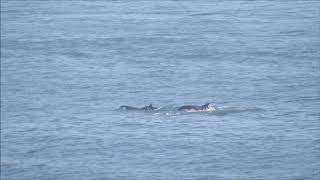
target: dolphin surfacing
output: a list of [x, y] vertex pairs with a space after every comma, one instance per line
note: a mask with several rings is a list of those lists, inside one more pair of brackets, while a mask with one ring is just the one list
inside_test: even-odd
[[145, 106], [141, 108], [130, 106], [123, 105], [119, 107], [121, 108], [118, 109], [123, 110], [134, 110], [138, 111], [140, 110], [144, 111], [142, 110], [147, 111], [153, 111], [157, 109], [157, 107], [153, 107], [151, 103], [149, 106]]
[[193, 105], [188, 105], [182, 106], [178, 108], [178, 111], [195, 112], [204, 111], [213, 111], [217, 109], [214, 107], [209, 103], [206, 104], [201, 106]]

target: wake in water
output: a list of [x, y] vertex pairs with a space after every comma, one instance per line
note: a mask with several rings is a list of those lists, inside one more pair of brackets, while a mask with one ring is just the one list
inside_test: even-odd
[[229, 107], [223, 106], [225, 107], [221, 107], [211, 104], [213, 103], [208, 103], [200, 106], [196, 105], [189, 105], [179, 106], [177, 107], [173, 106], [155, 107], [151, 104], [148, 106], [140, 107], [142, 108], [136, 107], [123, 105], [119, 107], [119, 110], [126, 111], [135, 111], [148, 112], [152, 112], [157, 114], [174, 115], [184, 114], [191, 113], [208, 113], [218, 115], [223, 115], [231, 113], [238, 113], [252, 111], [260, 111], [263, 109], [259, 108], [245, 108]]

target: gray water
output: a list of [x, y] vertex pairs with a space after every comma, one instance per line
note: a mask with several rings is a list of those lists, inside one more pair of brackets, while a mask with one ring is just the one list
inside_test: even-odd
[[[320, 36], [320, 1], [237, 1], [223, 0], [177, 1], [173, 0], [157, 1], [81, 1], [23, 1], [1, 0], [1, 179], [214, 179], [320, 179]], [[183, 113], [176, 111], [177, 107], [188, 104], [201, 105], [209, 101], [219, 109], [213, 112]], [[119, 105], [144, 106], [150, 103], [162, 109], [154, 112], [134, 112], [118, 110]]]

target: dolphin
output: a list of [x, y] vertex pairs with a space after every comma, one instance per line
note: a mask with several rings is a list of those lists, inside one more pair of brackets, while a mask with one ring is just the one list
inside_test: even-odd
[[188, 105], [182, 106], [178, 108], [178, 111], [195, 112], [202, 111], [213, 111], [217, 109], [209, 103], [205, 103], [207, 104], [200, 106], [192, 105]]
[[129, 106], [124, 105], [120, 106], [120, 108], [118, 109], [125, 110], [140, 110], [149, 111], [153, 111], [157, 109], [157, 107], [153, 107], [151, 103], [149, 106], [145, 106], [141, 108]]

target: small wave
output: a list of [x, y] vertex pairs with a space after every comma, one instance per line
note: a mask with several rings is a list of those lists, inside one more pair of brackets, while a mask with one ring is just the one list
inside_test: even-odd
[[214, 12], [209, 12], [205, 13], [200, 13], [192, 14], [189, 16], [206, 16], [215, 15], [218, 13]]

